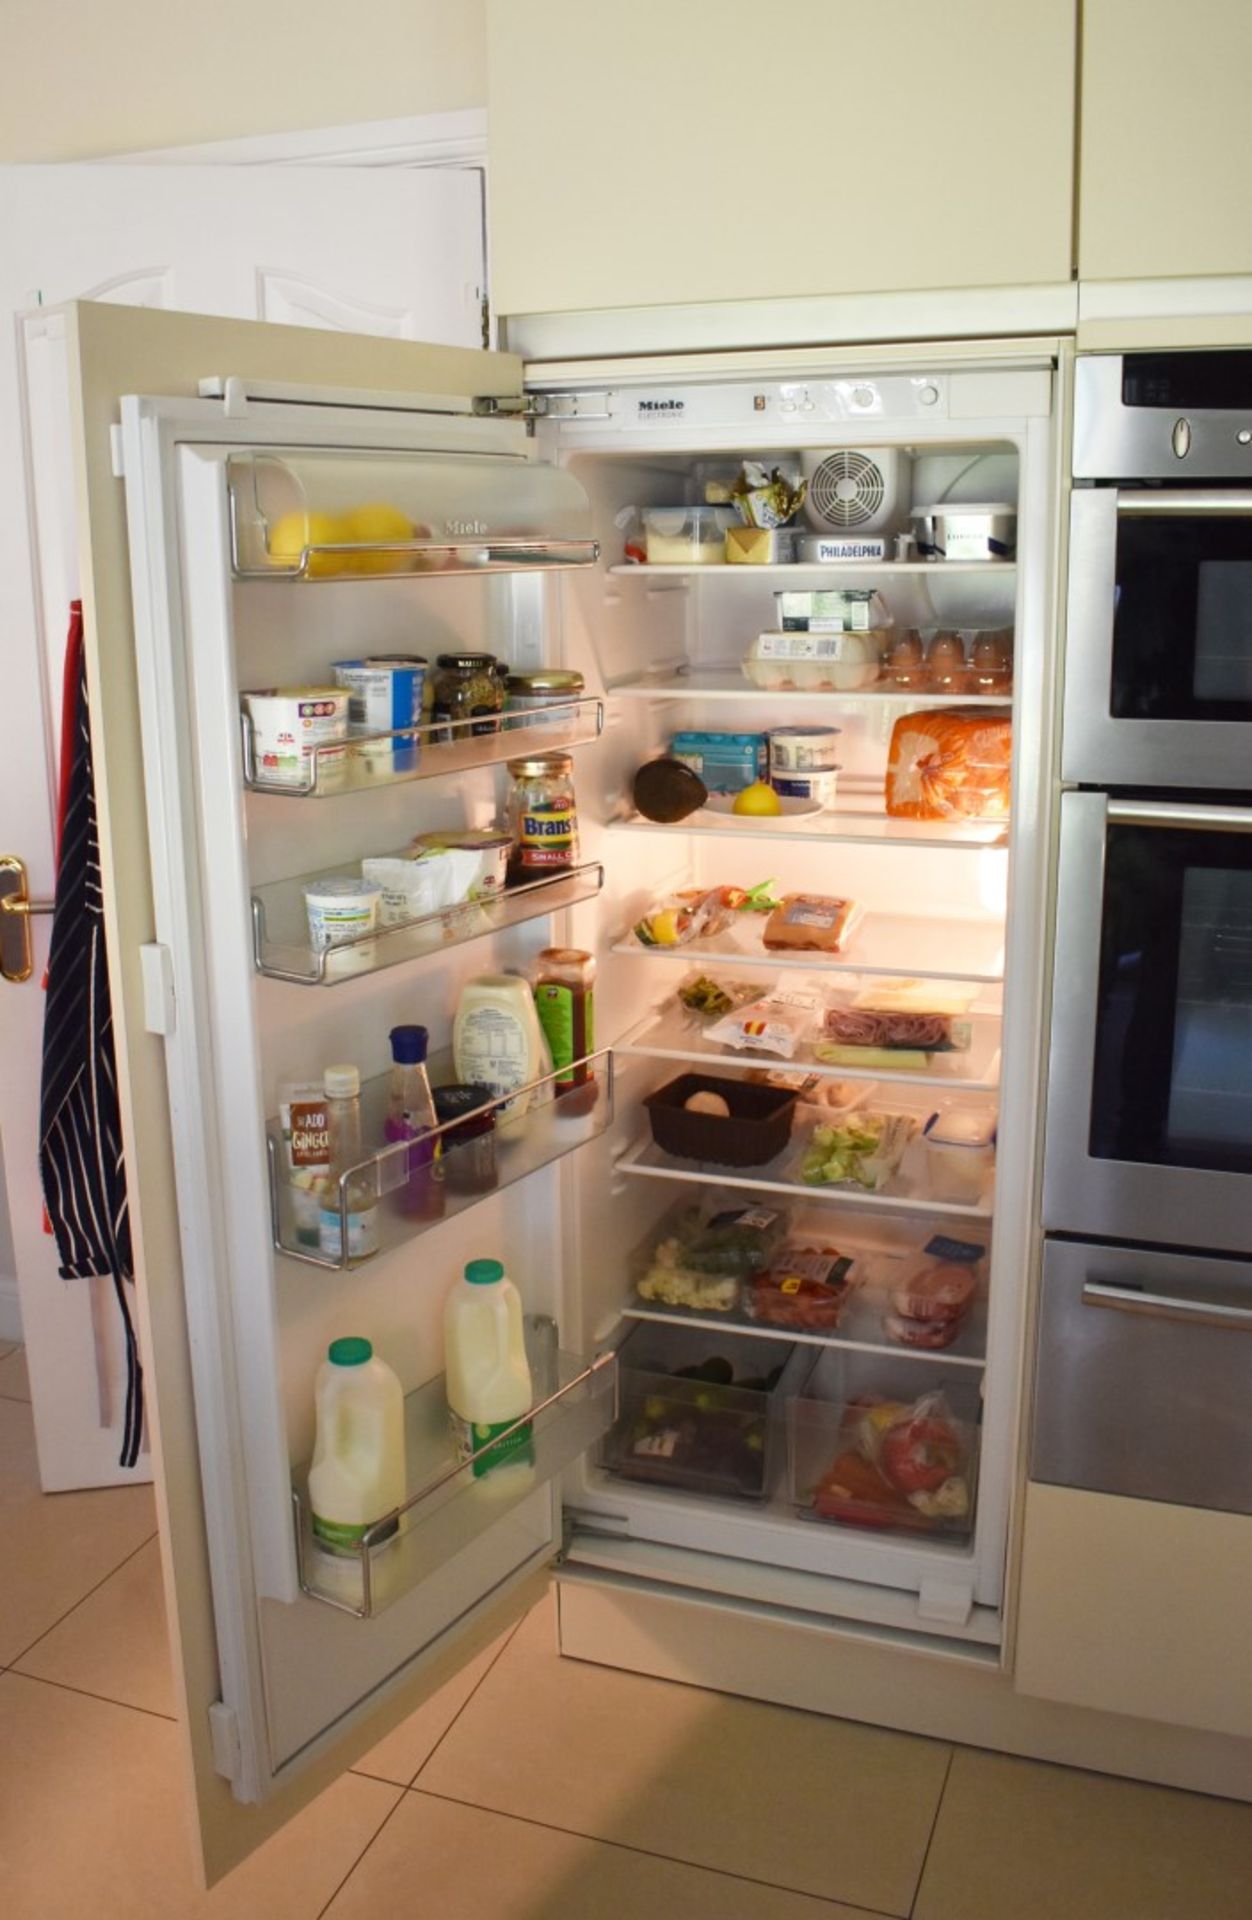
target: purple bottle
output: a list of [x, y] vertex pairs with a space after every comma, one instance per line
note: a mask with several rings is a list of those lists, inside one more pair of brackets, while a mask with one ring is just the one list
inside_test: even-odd
[[409, 1154], [395, 1158], [404, 1162], [403, 1173], [393, 1195], [395, 1207], [407, 1217], [433, 1219], [444, 1213], [444, 1192], [436, 1157], [436, 1142], [427, 1137], [438, 1123], [426, 1065], [429, 1035], [425, 1026], [397, 1025], [390, 1032], [393, 1059], [384, 1132], [387, 1142], [415, 1141]]

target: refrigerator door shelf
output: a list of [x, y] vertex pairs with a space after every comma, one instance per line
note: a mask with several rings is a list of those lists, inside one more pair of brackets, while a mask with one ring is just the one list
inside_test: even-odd
[[437, 722], [381, 732], [351, 730], [346, 742], [311, 746], [306, 750], [299, 783], [267, 779], [257, 763], [252, 724], [246, 712], [240, 714], [243, 785], [250, 791], [288, 799], [319, 799], [363, 792], [497, 764], [516, 756], [569, 750], [597, 739], [604, 725], [603, 701], [593, 695], [564, 702], [553, 720], [529, 711], [505, 712], [496, 717]]
[[592, 566], [599, 557], [599, 544], [590, 537], [591, 510], [585, 491], [566, 469], [516, 457], [302, 448], [233, 454], [227, 462], [232, 576], [244, 581], [329, 583], [335, 581]]
[[418, 1585], [437, 1566], [445, 1565], [541, 1487], [551, 1483], [614, 1424], [617, 1408], [617, 1354], [610, 1349], [590, 1359], [557, 1351], [555, 1322], [534, 1317], [527, 1322], [527, 1343], [536, 1400], [515, 1427], [531, 1426], [530, 1460], [524, 1469], [503, 1468], [478, 1477], [458, 1458], [441, 1375], [405, 1397], [406, 1485], [413, 1490], [402, 1506], [378, 1519], [353, 1550], [330, 1554], [314, 1538], [307, 1492], [307, 1466], [297, 1477], [293, 1492], [300, 1586], [305, 1595], [361, 1619], [371, 1618]]
[[[378, 1247], [365, 1255], [326, 1255], [296, 1220], [280, 1118], [267, 1121], [267, 1150], [272, 1236], [276, 1250], [287, 1257], [323, 1269], [346, 1272], [395, 1249], [604, 1134], [613, 1116], [613, 1054], [605, 1048], [572, 1063], [590, 1070], [586, 1084], [557, 1092], [555, 1072], [541, 1076], [422, 1137], [439, 1146], [440, 1177], [432, 1177], [429, 1163], [416, 1160], [421, 1149], [408, 1140], [384, 1144], [342, 1175], [339, 1191], [339, 1246], [351, 1249], [351, 1219], [370, 1209], [376, 1213]], [[362, 1128], [366, 1139], [383, 1140], [390, 1076], [385, 1073], [361, 1082]], [[436, 1089], [457, 1079], [450, 1053], [430, 1060], [430, 1077]], [[452, 1144], [447, 1137], [488, 1113], [495, 1120], [491, 1133]], [[482, 1181], [474, 1176], [484, 1137], [494, 1149], [494, 1180]]]
[[409, 963], [593, 899], [603, 886], [604, 868], [589, 862], [570, 871], [542, 877], [480, 900], [471, 900], [317, 949], [309, 945], [304, 889], [342, 867], [255, 887], [252, 897], [253, 951], [257, 973], [287, 984], [326, 986]]

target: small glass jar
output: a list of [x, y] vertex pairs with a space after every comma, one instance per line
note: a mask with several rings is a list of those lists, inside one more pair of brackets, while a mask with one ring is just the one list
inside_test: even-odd
[[491, 1087], [470, 1083], [455, 1083], [432, 1089], [437, 1119], [441, 1125], [455, 1121], [441, 1137], [441, 1149], [437, 1165], [448, 1193], [480, 1194], [495, 1189], [497, 1182], [494, 1111], [475, 1113], [494, 1098]]
[[508, 769], [514, 783], [508, 801], [508, 820], [514, 843], [509, 865], [509, 880], [515, 884], [570, 869], [577, 863], [579, 850], [577, 807], [570, 754], [554, 753], [508, 761]]
[[[434, 741], [445, 744], [471, 736], [492, 734], [498, 731], [498, 715], [504, 711], [505, 689], [496, 657], [488, 653], [439, 654], [433, 681], [432, 720], [435, 724]], [[470, 726], [455, 727], [452, 723], [472, 720], [478, 722]]]
[[549, 729], [573, 725], [576, 715], [571, 702], [583, 697], [585, 690], [584, 676], [576, 671], [550, 668], [508, 675], [506, 708], [510, 730], [541, 727]]

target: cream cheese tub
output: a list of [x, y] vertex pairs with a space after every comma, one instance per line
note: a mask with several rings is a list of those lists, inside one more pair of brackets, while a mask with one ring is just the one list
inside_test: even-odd
[[813, 801], [825, 811], [835, 806], [839, 765], [836, 755], [840, 729], [836, 727], [793, 728], [772, 729], [768, 735], [769, 777], [771, 786], [780, 797]]
[[[307, 789], [315, 783], [319, 789], [343, 780], [344, 753], [323, 751], [347, 740], [350, 702], [349, 690], [340, 686], [310, 686], [245, 692], [242, 697], [251, 728], [254, 776], [257, 783]], [[316, 763], [311, 755], [319, 748]]]

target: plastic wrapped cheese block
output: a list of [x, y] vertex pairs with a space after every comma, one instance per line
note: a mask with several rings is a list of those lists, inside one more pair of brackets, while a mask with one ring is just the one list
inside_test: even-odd
[[1008, 716], [957, 708], [939, 711], [923, 711], [901, 716], [893, 727], [886, 778], [886, 813], [893, 817], [927, 820], [1004, 817], [1009, 811], [1011, 724]]

